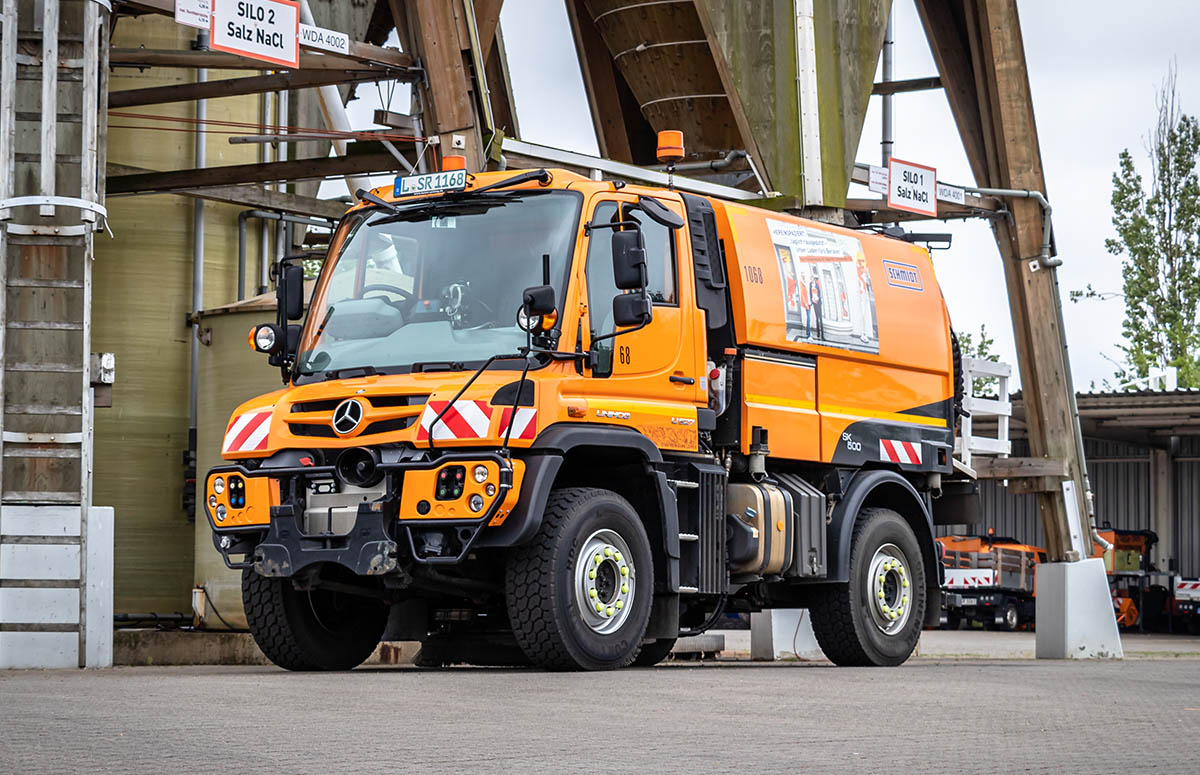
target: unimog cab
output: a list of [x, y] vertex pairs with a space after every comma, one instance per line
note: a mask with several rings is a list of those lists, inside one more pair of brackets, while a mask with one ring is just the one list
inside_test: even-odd
[[731, 613], [808, 607], [821, 648], [838, 665], [896, 665], [910, 656], [923, 623], [938, 621], [941, 566], [933, 536], [934, 514], [960, 511], [971, 484], [955, 478], [953, 435], [960, 384], [947, 314], [927, 251], [900, 239], [849, 230], [681, 191], [589, 179], [560, 168], [479, 173], [450, 169], [361, 193], [333, 235], [302, 324], [303, 261], [279, 264], [277, 320], [251, 331], [251, 343], [281, 369], [285, 388], [247, 401], [232, 415], [223, 443], [224, 464], [207, 473], [203, 498], [217, 550], [242, 573], [246, 621], [266, 656], [289, 669], [349, 669], [363, 661], [383, 637], [422, 641], [421, 663], [531, 664], [552, 669], [607, 669], [662, 660], [680, 634], [701, 632]]

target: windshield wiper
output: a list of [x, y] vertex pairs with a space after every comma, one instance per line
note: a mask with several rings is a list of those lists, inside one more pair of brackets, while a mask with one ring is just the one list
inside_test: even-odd
[[467, 369], [463, 362], [451, 361], [427, 361], [412, 363], [411, 370], [412, 373], [425, 373], [437, 371], [463, 371]]
[[492, 190], [509, 187], [533, 180], [535, 180], [544, 185], [549, 183], [551, 179], [550, 173], [545, 169], [539, 169], [526, 172], [504, 180], [496, 182], [480, 188], [459, 192], [462, 194], [477, 194]]
[[400, 207], [396, 204], [385, 200], [364, 189], [358, 189], [355, 194], [356, 198], [360, 199], [385, 208], [396, 214], [402, 212]]

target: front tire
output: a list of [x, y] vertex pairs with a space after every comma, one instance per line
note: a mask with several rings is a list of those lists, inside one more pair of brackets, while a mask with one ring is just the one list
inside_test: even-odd
[[323, 671], [352, 669], [367, 659], [379, 643], [388, 619], [388, 608], [373, 599], [320, 589], [305, 591], [295, 589], [290, 579], [264, 577], [252, 569], [244, 569], [242, 577], [243, 602], [249, 629], [260, 650], [276, 665], [292, 671]]
[[849, 582], [829, 586], [818, 595], [811, 606], [812, 624], [817, 640], [827, 658], [839, 666], [893, 666], [901, 664], [912, 654], [921, 631], [926, 605], [926, 579], [922, 552], [913, 530], [897, 512], [883, 508], [865, 508], [858, 514], [851, 545]]
[[664, 661], [670, 654], [678, 638], [662, 638], [642, 645], [633, 661], [633, 665], [639, 667], [652, 667]]
[[533, 540], [510, 553], [506, 571], [506, 599], [510, 622], [518, 644], [536, 667], [558, 670], [604, 670], [628, 666], [636, 656], [648, 624], [653, 594], [653, 566], [649, 542], [642, 522], [627, 500], [611, 491], [595, 488], [563, 488], [550, 493], [540, 529]]

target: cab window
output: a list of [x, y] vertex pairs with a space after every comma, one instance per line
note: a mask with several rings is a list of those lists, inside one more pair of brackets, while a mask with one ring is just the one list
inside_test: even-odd
[[[617, 202], [605, 202], [596, 207], [593, 218], [595, 223], [633, 222], [638, 223], [645, 243], [647, 260], [647, 289], [652, 301], [657, 305], [677, 305], [674, 239], [671, 230], [651, 220], [641, 211], [631, 204], [621, 203], [619, 215]], [[612, 332], [611, 300], [618, 292], [613, 282], [611, 245], [613, 229], [595, 229], [590, 234], [587, 266], [589, 306], [596, 312], [605, 308], [607, 313], [597, 315], [593, 323], [593, 334], [598, 335]], [[600, 328], [595, 328], [598, 321], [605, 321]]]

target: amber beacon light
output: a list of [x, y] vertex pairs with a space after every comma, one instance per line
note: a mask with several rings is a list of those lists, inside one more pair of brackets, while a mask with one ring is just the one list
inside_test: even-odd
[[442, 161], [442, 171], [446, 172], [466, 169], [466, 160], [465, 156], [459, 155], [445, 155]]

